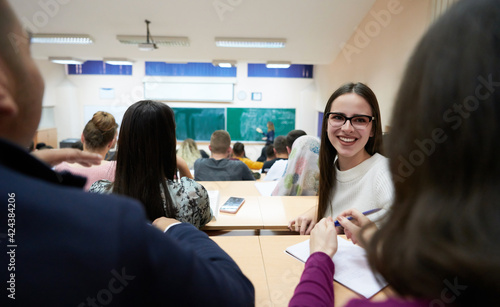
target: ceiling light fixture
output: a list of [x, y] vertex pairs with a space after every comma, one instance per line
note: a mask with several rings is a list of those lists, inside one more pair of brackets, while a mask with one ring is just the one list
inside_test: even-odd
[[228, 68], [235, 67], [236, 65], [236, 61], [232, 60], [213, 60], [212, 64], [215, 66], [217, 66], [223, 68]]
[[241, 38], [219, 37], [215, 37], [215, 43], [217, 47], [226, 47], [249, 48], [284, 48], [286, 43], [286, 39], [278, 38]]
[[103, 60], [106, 64], [115, 65], [131, 65], [135, 62], [134, 61], [124, 58], [104, 58]]
[[84, 63], [85, 61], [83, 60], [71, 57], [49, 57], [49, 61], [50, 61], [57, 64], [73, 64], [80, 65]]
[[93, 44], [93, 39], [89, 35], [71, 34], [33, 34], [31, 38], [31, 43], [52, 44]]
[[287, 61], [270, 61], [266, 63], [266, 68], [276, 68], [285, 69], [290, 67], [291, 66], [291, 62]]
[[[189, 41], [188, 37], [161, 36], [154, 36], [154, 40], [157, 46], [167, 46], [174, 47], [178, 46], [185, 47], [189, 46]], [[147, 40], [146, 36], [121, 35], [120, 35], [117, 35], [116, 38], [123, 44], [131, 44], [138, 45], [143, 43]]]

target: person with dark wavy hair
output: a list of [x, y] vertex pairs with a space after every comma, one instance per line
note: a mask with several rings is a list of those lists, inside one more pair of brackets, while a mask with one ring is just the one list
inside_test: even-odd
[[[355, 211], [345, 212], [338, 217], [339, 221], [365, 247], [370, 264], [391, 286], [398, 298], [391, 298], [384, 302], [352, 301], [345, 306], [500, 306], [500, 229], [498, 225], [500, 218], [500, 159], [496, 156], [500, 150], [498, 139], [500, 132], [500, 2], [496, 0], [462, 0], [453, 5], [428, 31], [420, 41], [409, 62], [398, 92], [392, 118], [391, 140], [387, 149], [395, 184], [395, 201], [384, 224], [376, 232], [371, 222]], [[334, 264], [329, 258], [335, 254], [337, 242], [331, 221], [323, 220], [313, 229], [311, 250], [316, 251], [309, 259], [290, 306], [333, 306], [334, 295], [331, 281], [334, 273]], [[345, 220], [347, 215], [353, 215], [354, 223]], [[317, 295], [320, 286], [324, 294]]]
[[83, 145], [83, 151], [100, 154], [103, 158], [100, 165], [94, 165], [90, 167], [85, 167], [77, 163], [62, 162], [61, 164], [55, 166], [55, 171], [60, 172], [66, 171], [73, 174], [87, 178], [84, 188], [87, 192], [94, 182], [103, 179], [113, 181], [115, 177], [116, 162], [112, 161], [108, 161], [104, 160], [109, 150], [115, 146], [118, 126], [113, 115], [107, 112], [101, 111], [97, 111], [85, 126], [81, 136], [81, 141]]
[[[324, 112], [325, 116], [322, 124], [321, 143], [319, 155], [319, 165], [320, 173], [318, 194], [319, 199], [317, 208], [313, 208], [289, 222], [289, 229], [304, 234], [309, 234], [317, 221], [323, 217], [336, 216], [346, 209], [355, 208], [364, 211], [380, 208], [385, 209], [370, 217], [375, 220], [382, 216], [391, 205], [393, 198], [393, 188], [387, 159], [382, 154], [382, 140], [381, 117], [378, 102], [374, 93], [366, 84], [358, 83], [346, 83], [340, 87], [332, 94], [327, 103]], [[339, 232], [343, 231], [340, 227]]]
[[151, 221], [163, 216], [176, 219], [183, 222], [188, 222], [199, 228], [208, 223], [212, 217], [209, 202], [208, 194], [203, 186], [191, 179], [183, 177], [178, 181], [174, 180], [177, 168], [175, 124], [174, 112], [169, 106], [163, 103], [147, 100], [137, 102], [128, 108], [123, 117], [118, 143], [115, 181], [102, 180], [94, 183], [89, 192], [107, 193], [111, 192], [132, 197], [142, 202], [148, 216]]

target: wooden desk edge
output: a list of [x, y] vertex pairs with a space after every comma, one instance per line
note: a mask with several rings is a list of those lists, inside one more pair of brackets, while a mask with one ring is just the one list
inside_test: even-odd
[[230, 226], [226, 226], [220, 225], [222, 226], [205, 226], [199, 230], [205, 231], [216, 230], [255, 230], [262, 229], [264, 228], [260, 225], [244, 226], [246, 225]]

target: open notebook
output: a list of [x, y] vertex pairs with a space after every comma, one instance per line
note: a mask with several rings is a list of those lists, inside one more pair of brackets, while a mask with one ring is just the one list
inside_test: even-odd
[[[338, 248], [337, 252], [332, 259], [333, 259], [335, 266], [334, 280], [366, 298], [370, 298], [386, 286], [387, 282], [383, 281], [379, 282], [370, 268], [367, 261], [364, 249], [338, 236]], [[305, 263], [310, 255], [309, 246], [309, 240], [305, 241], [286, 248], [285, 252]]]

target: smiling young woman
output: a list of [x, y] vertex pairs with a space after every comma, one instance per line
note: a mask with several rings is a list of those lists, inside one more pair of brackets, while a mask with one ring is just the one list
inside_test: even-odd
[[[311, 210], [289, 222], [289, 228], [304, 234], [309, 234], [317, 221], [326, 216], [336, 217], [339, 213], [347, 209], [354, 208], [363, 211], [377, 208], [388, 209], [393, 199], [393, 188], [387, 159], [381, 155], [382, 143], [381, 117], [377, 99], [372, 90], [363, 83], [347, 83], [338, 88], [329, 99], [325, 107], [325, 116], [322, 127], [321, 142], [319, 157], [320, 179], [318, 195], [319, 199], [317, 211]], [[375, 218], [381, 215], [387, 210], [382, 210]]]

